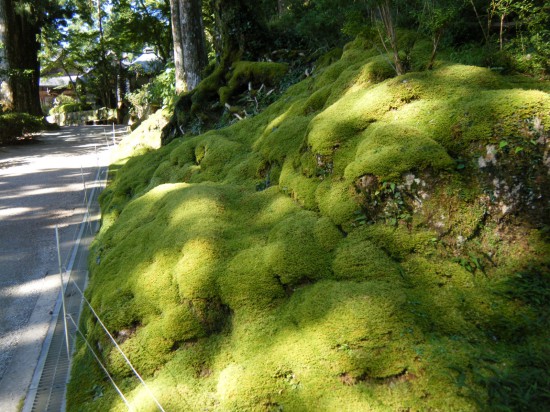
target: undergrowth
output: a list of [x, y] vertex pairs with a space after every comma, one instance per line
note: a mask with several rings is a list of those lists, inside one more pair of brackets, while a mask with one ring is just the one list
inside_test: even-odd
[[[102, 195], [103, 225], [90, 253], [90, 283], [87, 296], [166, 410], [271, 411], [356, 410], [541, 410], [550, 402], [548, 364], [548, 205], [549, 101], [547, 84], [498, 74], [484, 68], [437, 62], [434, 70], [394, 77], [383, 56], [360, 39], [348, 45], [336, 62], [318, 67], [307, 79], [293, 86], [261, 113], [227, 128], [181, 137], [162, 147], [143, 143], [137, 134], [132, 135], [111, 169], [112, 181]], [[67, 399], [69, 410], [124, 410], [123, 405], [84, 344], [78, 345]], [[136, 410], [155, 410], [154, 404], [133, 377], [89, 313], [84, 313], [82, 328]]]
[[45, 122], [44, 118], [30, 115], [26, 113], [5, 113], [0, 115], [0, 144], [13, 144], [19, 141], [43, 130], [54, 127]]

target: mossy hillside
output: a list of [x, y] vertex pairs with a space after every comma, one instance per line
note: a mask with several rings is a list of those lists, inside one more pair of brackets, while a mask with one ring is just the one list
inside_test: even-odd
[[[522, 381], [529, 375], [539, 387], [548, 377], [538, 365], [524, 361], [529, 350], [540, 360], [548, 337], [547, 301], [529, 298], [548, 278], [548, 243], [536, 211], [548, 207], [538, 196], [544, 193], [549, 100], [543, 85], [500, 75], [483, 68], [439, 63], [436, 70], [394, 77], [380, 66], [385, 59], [358, 40], [345, 48], [340, 60], [319, 69], [259, 115], [225, 129], [177, 139], [158, 150], [141, 151], [117, 169], [116, 176], [102, 198], [104, 224], [91, 250], [89, 298], [167, 410], [398, 410], [479, 410], [494, 405], [504, 409], [526, 403], [536, 410], [549, 399]], [[69, 395], [69, 410], [112, 410], [125, 409], [82, 344], [76, 355]], [[83, 326], [137, 410], [155, 410], [152, 402], [130, 375], [96, 324], [87, 316]], [[513, 193], [513, 179], [523, 186]], [[494, 179], [502, 180], [496, 193]]]

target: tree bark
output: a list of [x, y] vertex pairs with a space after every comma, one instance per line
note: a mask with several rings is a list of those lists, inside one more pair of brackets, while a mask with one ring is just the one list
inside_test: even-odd
[[8, 83], [13, 99], [13, 111], [24, 112], [43, 117], [39, 96], [39, 86], [40, 68], [38, 57], [40, 46], [38, 39], [41, 29], [40, 11], [36, 9], [34, 5], [30, 5], [31, 11], [19, 11], [14, 8], [13, 0], [0, 0], [0, 24], [2, 28], [8, 74]]
[[180, 0], [170, 0], [171, 20], [174, 55], [175, 74], [176, 82], [176, 93], [179, 94], [185, 91], [185, 74], [183, 62], [184, 58], [183, 51], [182, 33], [180, 17]]
[[430, 70], [434, 67], [433, 66], [437, 52], [438, 46], [443, 33], [443, 29], [439, 29], [433, 34], [432, 39], [432, 51], [429, 62], [426, 69]]
[[185, 80], [185, 91], [191, 91], [198, 85], [201, 79], [201, 73], [207, 64], [206, 45], [202, 15], [202, 4], [201, 0], [180, 0], [180, 4], [179, 8], [182, 33], [183, 65]]
[[0, 110], [7, 110], [13, 108], [13, 97], [11, 92], [11, 88], [9, 84], [7, 59], [6, 50], [7, 37], [6, 20], [7, 18], [5, 0], [0, 0], [0, 106], [1, 104]]
[[[402, 61], [399, 55], [399, 51], [397, 42], [397, 38], [395, 30], [395, 26], [393, 21], [391, 8], [389, 0], [385, 0], [378, 5], [378, 12], [384, 28], [385, 29], [387, 38], [390, 44], [391, 49], [393, 53], [396, 74], [401, 75], [405, 73], [405, 69]], [[386, 48], [384, 40], [382, 40], [384, 46]]]

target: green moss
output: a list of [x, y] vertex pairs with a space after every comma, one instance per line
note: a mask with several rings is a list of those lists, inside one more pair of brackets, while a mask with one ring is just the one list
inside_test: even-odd
[[340, 243], [335, 255], [333, 266], [334, 275], [336, 279], [355, 280], [380, 280], [387, 281], [394, 284], [399, 282], [400, 271], [398, 265], [386, 254], [380, 249], [373, 244], [357, 236], [348, 236], [345, 240]]
[[430, 168], [437, 170], [451, 167], [455, 164], [444, 149], [429, 137], [422, 134], [418, 129], [402, 125], [396, 122], [388, 124], [377, 123], [364, 132], [362, 141], [357, 150], [355, 161], [349, 164], [345, 172], [347, 178], [354, 179], [367, 174], [372, 174], [387, 179], [395, 178], [408, 171]]
[[377, 56], [369, 59], [368, 63], [363, 65], [358, 72], [358, 75], [355, 79], [355, 85], [360, 86], [367, 87], [370, 85], [378, 83], [395, 76], [395, 72], [390, 64], [387, 56]]
[[332, 251], [340, 241], [344, 235], [342, 233], [329, 218], [323, 217], [318, 219], [315, 226], [314, 231], [315, 236], [318, 243], [327, 251]]
[[[511, 90], [481, 92], [464, 106], [464, 112], [457, 122], [461, 125], [462, 138], [468, 141], [498, 142], [502, 139], [520, 134], [526, 122], [536, 117], [545, 122], [549, 119], [550, 105], [550, 99], [547, 93], [539, 91]], [[507, 105], [502, 104], [503, 99], [506, 99]], [[469, 128], [463, 127], [469, 122]]]
[[307, 99], [304, 105], [305, 106], [304, 113], [308, 114], [317, 112], [322, 109], [325, 105], [332, 92], [332, 86], [325, 86], [316, 91]]
[[418, 228], [414, 231], [410, 231], [407, 227], [401, 226], [394, 227], [384, 224], [374, 224], [357, 229], [365, 239], [373, 242], [380, 248], [390, 255], [394, 259], [400, 261], [410, 254], [417, 252], [423, 254], [434, 252], [435, 247], [434, 243], [437, 239], [435, 232]]
[[337, 61], [341, 58], [343, 51], [341, 48], [334, 48], [320, 57], [316, 62], [316, 68], [320, 69], [330, 65]]
[[315, 193], [318, 183], [318, 182], [308, 178], [295, 169], [291, 161], [287, 160], [283, 165], [279, 181], [280, 188], [285, 193], [291, 195], [291, 197], [299, 202], [305, 208], [311, 210], [317, 210], [317, 204], [315, 198]]
[[262, 156], [270, 162], [275, 162], [283, 163], [285, 157], [294, 153], [300, 148], [305, 137], [307, 128], [311, 119], [310, 117], [294, 116], [289, 116], [286, 112], [268, 124], [261, 136], [256, 141], [253, 146], [254, 150], [258, 151]]
[[371, 124], [383, 116], [388, 110], [399, 107], [406, 103], [400, 86], [392, 88], [388, 82], [381, 85], [366, 89], [359, 87], [352, 89], [341, 98], [313, 119], [308, 135], [308, 142], [315, 153], [327, 155], [345, 142], [366, 129]]
[[471, 294], [475, 284], [471, 274], [456, 263], [444, 263], [414, 256], [402, 263], [407, 281], [415, 286], [414, 291], [410, 296], [408, 311], [418, 318], [417, 323], [427, 332], [437, 331], [443, 335], [475, 336], [475, 326], [466, 320], [467, 313], [472, 311], [464, 301], [465, 294], [461, 291], [469, 290]]
[[168, 123], [169, 113], [164, 109], [162, 110], [158, 110], [144, 121], [139, 124], [139, 128], [133, 130], [131, 134], [123, 138], [116, 146], [116, 158], [126, 158], [132, 156], [137, 151], [150, 148], [157, 149], [160, 147], [161, 143], [160, 135], [162, 130]]
[[[388, 355], [405, 342], [398, 342], [395, 338], [406, 326], [406, 318], [399, 320], [395, 317], [399, 312], [406, 298], [402, 290], [384, 282], [373, 282], [359, 283], [342, 281], [340, 282], [321, 282], [296, 294], [285, 308], [285, 316], [290, 323], [295, 325], [290, 331], [297, 333], [299, 329], [311, 337], [313, 345], [320, 344], [332, 349], [329, 356], [328, 371], [336, 378], [343, 373], [348, 372], [358, 376], [364, 373], [371, 377], [379, 377], [390, 376], [399, 372], [407, 367], [411, 360], [406, 351], [400, 356]], [[385, 348], [379, 352], [373, 348]]]
[[283, 284], [293, 286], [305, 281], [309, 282], [328, 277], [330, 273], [329, 263], [331, 257], [320, 246], [315, 235], [315, 224], [317, 219], [312, 212], [303, 212], [294, 214], [276, 225], [272, 230], [269, 236], [269, 242], [267, 246], [267, 261], [273, 274], [278, 277]]
[[[294, 86], [264, 112], [226, 128], [179, 139], [159, 149], [146, 133], [135, 133], [110, 169], [112, 181], [102, 196], [103, 226], [91, 249], [88, 296], [166, 409], [257, 410], [477, 410], [493, 401], [510, 405], [515, 401], [501, 397], [505, 387], [526, 388], [510, 383], [517, 363], [527, 376], [540, 370], [514, 358], [531, 347], [539, 360], [543, 341], [548, 335], [542, 286], [548, 261], [548, 245], [535, 203], [503, 218], [497, 211], [502, 206], [494, 198], [494, 176], [506, 182], [521, 182], [527, 200], [544, 191], [548, 98], [539, 84], [498, 75], [484, 68], [439, 63], [434, 70], [394, 77], [385, 58], [366, 40], [359, 39], [347, 46], [338, 61], [317, 67], [309, 78]], [[69, 395], [70, 410], [124, 410], [83, 345], [77, 349]], [[144, 390], [136, 384], [100, 329], [87, 313], [81, 325], [100, 352], [134, 406], [141, 410], [155, 409]], [[268, 78], [275, 67], [238, 62], [223, 95], [228, 99], [233, 90]], [[198, 107], [224, 83], [220, 71], [207, 78], [197, 95], [182, 97], [182, 105]], [[497, 164], [480, 170], [478, 157], [487, 155], [487, 145], [498, 146], [501, 140], [524, 151], [497, 151]], [[408, 53], [421, 65], [426, 47], [417, 42]]]
[[[201, 81], [197, 87], [193, 92], [192, 97], [192, 103], [191, 110], [194, 112], [199, 110], [207, 101], [211, 97], [216, 94], [220, 86], [223, 76], [224, 71], [222, 66], [218, 66], [211, 74]], [[177, 107], [175, 112], [178, 112]]]
[[229, 264], [225, 275], [219, 279], [220, 289], [220, 294], [223, 301], [233, 309], [237, 311], [243, 308], [251, 308], [264, 309], [274, 302], [284, 296], [284, 290], [278, 279], [274, 276], [272, 271], [277, 269], [270, 267], [269, 252], [266, 248], [253, 248], [245, 250], [234, 257]]
[[350, 183], [346, 181], [334, 181], [331, 179], [325, 179], [318, 187], [316, 191], [316, 199], [321, 214], [330, 218], [335, 224], [340, 225], [346, 224], [353, 220], [358, 207], [357, 203], [354, 198], [355, 191]]

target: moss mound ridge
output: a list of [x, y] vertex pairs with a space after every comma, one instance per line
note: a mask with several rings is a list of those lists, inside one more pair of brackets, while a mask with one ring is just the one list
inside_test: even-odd
[[[434, 70], [395, 77], [377, 51], [359, 39], [346, 47], [338, 60], [317, 69], [309, 78], [295, 85], [262, 113], [227, 128], [178, 139], [160, 148], [141, 143], [144, 134], [132, 134], [126, 146], [142, 145], [132, 153], [126, 149], [111, 168], [112, 182], [102, 195], [103, 225], [90, 253], [89, 299], [166, 410], [264, 411], [509, 410], [542, 410], [548, 403], [549, 276], [549, 134], [550, 101], [547, 84], [498, 74], [484, 68], [439, 62]], [[75, 357], [68, 402], [69, 410], [125, 410], [85, 346], [80, 344]], [[136, 410], [155, 410], [154, 404], [134, 379], [89, 314], [85, 314], [81, 325]]]

